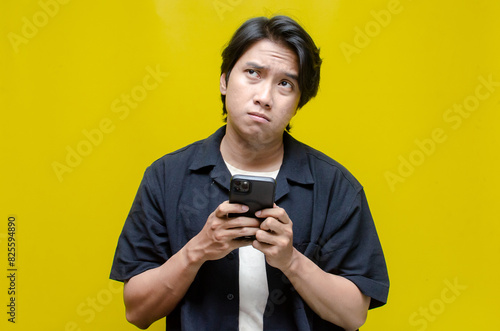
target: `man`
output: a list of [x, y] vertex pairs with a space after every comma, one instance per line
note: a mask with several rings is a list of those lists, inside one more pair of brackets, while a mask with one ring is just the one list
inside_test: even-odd
[[[227, 124], [207, 139], [197, 142], [157, 160], [147, 169], [119, 240], [110, 278], [125, 282], [124, 295], [127, 319], [142, 329], [166, 315], [166, 330], [355, 330], [365, 323], [368, 309], [386, 304], [389, 284], [384, 257], [362, 187], [348, 171], [332, 159], [292, 138], [286, 131], [292, 116], [318, 92], [321, 59], [312, 39], [295, 21], [283, 16], [270, 18], [253, 18], [239, 28], [224, 51], [221, 69], [220, 88]], [[272, 176], [277, 182], [275, 207], [260, 211], [256, 216], [262, 219], [227, 216], [246, 211], [246, 206], [227, 203], [230, 176], [237, 173]], [[236, 239], [255, 235], [255, 240]]]

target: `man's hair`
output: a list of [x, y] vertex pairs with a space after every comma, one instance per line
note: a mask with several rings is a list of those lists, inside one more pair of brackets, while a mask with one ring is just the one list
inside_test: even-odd
[[[249, 48], [258, 41], [266, 39], [276, 43], [284, 45], [294, 51], [298, 58], [299, 73], [298, 82], [301, 94], [297, 109], [301, 108], [312, 98], [316, 95], [318, 90], [320, 77], [320, 69], [322, 61], [319, 55], [319, 50], [310, 36], [297, 22], [286, 16], [275, 16], [270, 18], [264, 17], [258, 17], [250, 19], [241, 25], [232, 37], [229, 43], [222, 53], [222, 57], [221, 74], [226, 74], [226, 85], [228, 82], [231, 71], [237, 61], [245, 52]], [[225, 103], [225, 95], [221, 95], [223, 110], [224, 120], [226, 120], [227, 111]]]

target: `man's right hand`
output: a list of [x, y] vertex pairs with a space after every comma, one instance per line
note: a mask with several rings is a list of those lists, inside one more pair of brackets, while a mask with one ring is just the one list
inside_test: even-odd
[[237, 248], [250, 245], [253, 240], [237, 239], [238, 238], [255, 236], [260, 226], [260, 221], [255, 218], [241, 217], [228, 217], [229, 214], [239, 214], [248, 211], [248, 207], [244, 205], [230, 203], [226, 201], [217, 207], [215, 211], [210, 214], [202, 230], [193, 238], [186, 245], [188, 256], [191, 261], [196, 261], [201, 264], [209, 260], [217, 260], [224, 257], [233, 250]]
[[155, 321], [169, 314], [183, 297], [196, 276], [200, 267], [205, 261], [221, 259], [233, 250], [251, 244], [253, 240], [241, 240], [236, 238], [248, 236], [254, 236], [259, 229], [260, 223], [257, 219], [245, 217], [227, 217], [227, 215], [246, 212], [249, 208], [240, 204], [230, 204], [226, 200], [209, 216], [202, 230], [194, 237], [179, 251], [159, 267], [151, 269], [133, 277], [124, 284], [124, 299], [126, 308], [127, 320], [142, 329], [146, 328]]

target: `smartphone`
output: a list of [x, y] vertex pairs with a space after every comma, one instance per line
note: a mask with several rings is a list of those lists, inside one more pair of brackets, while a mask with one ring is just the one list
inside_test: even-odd
[[231, 178], [229, 200], [230, 203], [237, 203], [246, 205], [250, 208], [247, 212], [239, 214], [229, 214], [230, 217], [240, 216], [255, 217], [255, 212], [264, 209], [273, 207], [274, 203], [276, 182], [275, 182], [274, 178], [257, 176], [243, 175], [235, 175]]

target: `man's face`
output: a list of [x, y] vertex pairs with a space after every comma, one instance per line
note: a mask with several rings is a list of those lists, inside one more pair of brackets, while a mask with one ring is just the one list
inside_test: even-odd
[[300, 96], [298, 81], [298, 62], [296, 53], [284, 46], [265, 39], [254, 43], [238, 60], [231, 71], [227, 85], [225, 79], [225, 74], [221, 75], [220, 86], [221, 93], [226, 96], [227, 122], [227, 132], [235, 133], [250, 142], [261, 143], [268, 143], [281, 138], [284, 130], [296, 112]]

